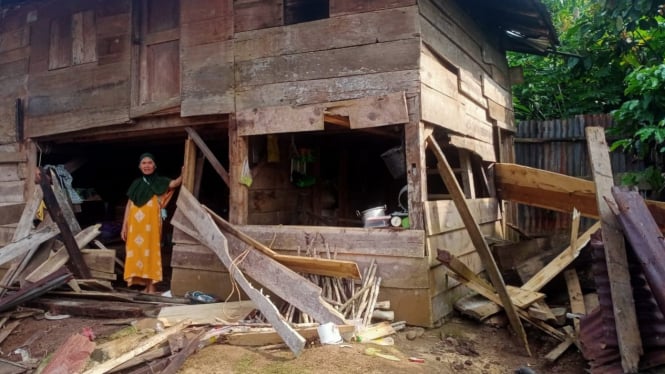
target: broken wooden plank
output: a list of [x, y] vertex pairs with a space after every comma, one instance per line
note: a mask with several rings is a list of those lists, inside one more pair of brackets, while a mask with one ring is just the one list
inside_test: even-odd
[[531, 352], [529, 346], [525, 330], [518, 316], [514, 306], [511, 300], [502, 277], [492, 255], [491, 251], [478, 225], [471, 214], [464, 195], [450, 166], [443, 152], [434, 138], [431, 134], [427, 139], [429, 148], [433, 151], [438, 162], [437, 167], [447, 189], [452, 196], [456, 206], [474, 245], [482, 261], [484, 267], [498, 294], [511, 325], [521, 340], [527, 353], [531, 356]]
[[592, 172], [596, 186], [596, 199], [601, 221], [602, 236], [605, 250], [611, 296], [616, 324], [617, 336], [623, 370], [632, 373], [638, 371], [640, 357], [643, 353], [641, 338], [637, 320], [624, 239], [617, 220], [605, 200], [614, 203], [614, 198], [611, 193], [611, 189], [614, 183], [609, 155], [609, 151], [606, 141], [603, 127], [587, 127], [585, 131]]
[[28, 252], [33, 248], [46, 241], [58, 235], [59, 231], [55, 226], [46, 226], [24, 237], [5, 246], [0, 249], [0, 264], [6, 263]]
[[113, 373], [122, 370], [127, 369], [140, 364], [145, 363], [152, 362], [157, 359], [170, 355], [172, 353], [170, 348], [167, 344], [165, 346], [152, 349], [144, 353], [140, 354], [121, 364], [110, 370], [108, 373]]
[[600, 223], [597, 222], [577, 239], [576, 244], [577, 248], [568, 247], [563, 250], [560, 254], [551, 261], [523, 285], [519, 288], [532, 291], [538, 291], [553, 279], [557, 275], [565, 269], [579, 254], [589, 241], [592, 234], [596, 232], [600, 227]]
[[[575, 269], [569, 269], [564, 272], [564, 276], [566, 281], [569, 297], [571, 309], [571, 312], [578, 315], [586, 315], [586, 309], [584, 304], [584, 300], [577, 272]], [[575, 337], [579, 337], [580, 327], [580, 322], [578, 318], [573, 318], [574, 328]]]
[[203, 140], [194, 129], [190, 127], [186, 127], [185, 129], [190, 137], [196, 144], [201, 151], [214, 169], [222, 179], [228, 187], [230, 187], [229, 176], [227, 171], [219, 161]]
[[[452, 270], [451, 276], [466, 285], [473, 290], [477, 292], [491, 301], [501, 306], [501, 301], [492, 286], [477, 276], [473, 271], [447, 251], [439, 249], [437, 259], [443, 263]], [[551, 336], [561, 341], [565, 339], [565, 334], [543, 322], [532, 318], [524, 311], [520, 309], [516, 309], [518, 316], [541, 330]]]
[[[69, 254], [64, 245], [56, 250], [56, 252], [33, 271], [25, 277], [25, 280], [33, 283], [52, 273], [66, 264], [69, 258]], [[74, 239], [75, 243], [78, 248], [85, 246], [100, 234], [101, 223], [96, 225], [90, 226], [78, 233]], [[83, 255], [79, 252], [81, 259]], [[89, 278], [92, 278], [92, 274], [90, 274]]]
[[372, 340], [394, 334], [396, 332], [392, 325], [388, 322], [380, 322], [366, 327], [360, 331], [356, 332], [355, 336], [355, 340], [358, 342], [366, 343]]
[[237, 262], [237, 266], [250, 277], [280, 297], [320, 323], [332, 322], [339, 325], [345, 323], [344, 317], [321, 297], [321, 288], [295, 272], [251, 247], [234, 236], [225, 237], [207, 212], [186, 189], [181, 189], [178, 201], [178, 207], [180, 212], [184, 213], [179, 220], [172, 220], [173, 225], [188, 235], [198, 240], [219, 255], [214, 243], [209, 237], [204, 238], [198, 229], [211, 230], [205, 234], [211, 235], [228, 244], [228, 250], [234, 258], [243, 256], [243, 260]]
[[233, 323], [244, 319], [250, 312], [256, 308], [252, 301], [237, 301], [233, 302], [188, 305], [168, 306], [161, 309], [157, 317], [166, 326], [172, 325], [182, 320], [189, 319], [192, 325], [202, 324]]
[[[115, 261], [116, 251], [107, 249], [81, 249], [82, 255], [85, 262], [88, 266], [90, 270], [94, 270], [107, 273], [115, 273]], [[82, 248], [85, 244], [79, 244]]]
[[88, 300], [56, 299], [52, 299], [43, 297], [33, 301], [32, 305], [48, 310], [54, 314], [66, 314], [84, 317], [99, 318], [137, 318], [145, 315], [146, 306], [131, 304], [124, 302]]
[[[515, 164], [503, 163], [496, 163], [491, 166], [495, 176], [496, 187], [502, 199], [542, 208], [568, 213], [572, 212], [573, 208], [577, 208], [583, 216], [598, 219], [599, 215], [595, 192], [595, 183], [591, 181], [580, 178]], [[665, 202], [650, 200], [646, 200], [647, 207], [655, 219], [660, 231], [665, 231]]]
[[[199, 240], [215, 252], [227, 268], [236, 281], [254, 303], [264, 316], [280, 334], [284, 341], [296, 357], [300, 355], [305, 344], [305, 339], [293, 330], [269, 299], [261, 292], [252, 286], [241, 271], [237, 262], [241, 264], [245, 263], [247, 257], [241, 261], [236, 261], [229, 253], [227, 241], [210, 216], [194, 198], [186, 188], [181, 188], [177, 203], [178, 208], [183, 210], [184, 215], [190, 220], [199, 233]], [[257, 266], [255, 271], [268, 273], [271, 278], [276, 278], [273, 272], [276, 268], [270, 269], [269, 262], [264, 262], [265, 266]], [[288, 287], [289, 282], [281, 283], [281, 287]], [[305, 281], [298, 285], [293, 284], [294, 287], [301, 287]], [[293, 296], [284, 299], [290, 303]], [[280, 287], [276, 289], [270, 289], [277, 294]], [[248, 256], [254, 252], [249, 251]]]
[[154, 336], [147, 339], [135, 348], [124, 354], [114, 359], [107, 361], [92, 368], [84, 372], [84, 374], [103, 374], [117, 366], [125, 362], [159, 344], [167, 340], [169, 336], [182, 330], [186, 325], [186, 321], [183, 322], [167, 329], [160, 333], [159, 333]]
[[204, 208], [211, 216], [220, 229], [229, 233], [251, 246], [257, 249], [269, 257], [285, 265], [294, 271], [299, 272], [327, 276], [356, 279], [360, 279], [360, 272], [357, 264], [352, 261], [335, 260], [301, 256], [295, 256], [278, 254], [265, 245], [239, 230], [233, 225], [216, 214], [208, 208], [204, 206]]
[[193, 336], [188, 338], [188, 344], [176, 354], [172, 356], [170, 361], [167, 367], [160, 371], [161, 374], [176, 374], [180, 368], [185, 362], [187, 358], [193, 354], [198, 350], [200, 345], [200, 341], [202, 337], [206, 332], [204, 329], [197, 334]]
[[[240, 346], [262, 346], [281, 343], [282, 341], [277, 332], [272, 329], [268, 331], [240, 332], [226, 335], [226, 339], [228, 344]], [[309, 342], [319, 339], [317, 327], [296, 327], [295, 330]], [[355, 329], [355, 325], [339, 325], [337, 327], [341, 335], [353, 333]]]
[[474, 294], [463, 298], [455, 302], [454, 307], [462, 314], [473, 318], [479, 321], [483, 321], [495, 314], [499, 313], [502, 309], [500, 306], [493, 302], [478, 294]]
[[44, 197], [44, 201], [51, 217], [56, 223], [60, 231], [61, 237], [69, 256], [73, 268], [72, 270], [75, 276], [79, 278], [91, 278], [90, 272], [82, 257], [80, 250], [74, 237], [74, 231], [71, 226], [71, 221], [66, 220], [61, 207], [57, 200], [50, 183], [44, 171], [44, 169], [40, 168], [41, 177], [40, 184]]
[[0, 311], [8, 310], [28, 301], [34, 299], [51, 290], [63, 285], [73, 277], [65, 268], [61, 268], [60, 270], [39, 281], [33, 285], [23, 287], [16, 292], [4, 297], [0, 301]]
[[559, 343], [555, 348], [545, 355], [545, 359], [550, 363], [552, 363], [558, 359], [570, 346], [574, 344], [575, 339], [572, 335], [573, 331], [569, 326], [565, 326], [564, 329], [568, 335], [564, 341]]

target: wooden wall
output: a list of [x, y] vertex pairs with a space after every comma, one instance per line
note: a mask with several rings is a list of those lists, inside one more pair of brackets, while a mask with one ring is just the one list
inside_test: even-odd
[[31, 37], [28, 87], [29, 99], [26, 108], [26, 136], [35, 137], [127, 122], [129, 117], [130, 67], [130, 37], [131, 21], [129, 0], [93, 2], [78, 0], [66, 2], [49, 2], [41, 4], [31, 25]]
[[497, 36], [485, 32], [467, 15], [456, 6], [455, 2], [435, 0], [424, 0], [419, 2], [423, 45], [421, 52], [421, 113], [423, 121], [445, 128], [453, 136], [452, 144], [472, 151], [480, 155], [484, 161], [495, 161], [501, 148], [494, 141], [498, 129], [514, 130], [511, 95], [509, 89], [509, 73], [504, 51], [497, 48], [500, 43]]

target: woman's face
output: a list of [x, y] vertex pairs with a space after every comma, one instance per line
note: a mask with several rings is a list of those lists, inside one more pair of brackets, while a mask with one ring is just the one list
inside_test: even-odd
[[156, 166], [153, 160], [149, 157], [145, 157], [140, 161], [139, 168], [141, 170], [144, 175], [148, 175], [152, 174], [155, 170]]

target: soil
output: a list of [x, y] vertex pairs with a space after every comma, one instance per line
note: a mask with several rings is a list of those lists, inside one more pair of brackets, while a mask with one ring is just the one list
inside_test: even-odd
[[[313, 341], [296, 359], [286, 347], [269, 349], [233, 346], [226, 344], [215, 344], [203, 348], [189, 358], [179, 372], [185, 374], [214, 373], [351, 373], [439, 373], [458, 372], [486, 374], [512, 373], [519, 368], [527, 368], [536, 373], [584, 373], [587, 364], [578, 350], [572, 347], [551, 365], [543, 357], [556, 346], [556, 341], [535, 330], [527, 329], [533, 357], [528, 357], [515, 337], [509, 333], [509, 328], [497, 328], [458, 317], [454, 317], [437, 329], [424, 329], [409, 327], [392, 336], [393, 345], [384, 345], [353, 343], [334, 345], [323, 345]], [[22, 320], [20, 324], [0, 346], [1, 359], [21, 361], [20, 347], [37, 364], [54, 351], [71, 335], [88, 327], [92, 329], [98, 342], [127, 325], [110, 324], [117, 321], [98, 319], [71, 318], [55, 321], [30, 317]], [[393, 356], [400, 361], [368, 354], [372, 351]]]

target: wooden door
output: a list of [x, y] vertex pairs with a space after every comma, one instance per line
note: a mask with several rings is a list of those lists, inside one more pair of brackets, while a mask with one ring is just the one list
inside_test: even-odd
[[180, 0], [135, 0], [133, 12], [134, 22], [134, 52], [131, 117], [138, 117], [153, 114], [162, 114], [178, 112], [180, 104], [180, 55], [179, 50], [180, 28]]

